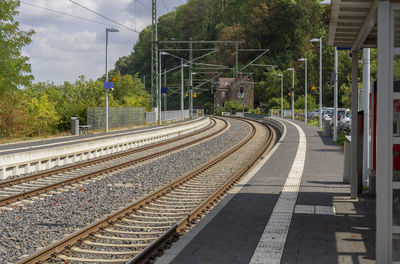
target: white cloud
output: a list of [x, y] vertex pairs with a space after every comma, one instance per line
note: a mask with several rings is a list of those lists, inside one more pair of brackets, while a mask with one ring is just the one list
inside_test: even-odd
[[[34, 29], [36, 33], [31, 44], [23, 48], [23, 54], [29, 56], [35, 81], [52, 81], [59, 84], [65, 81], [73, 82], [78, 76], [83, 74], [88, 78], [96, 79], [105, 73], [105, 30], [106, 26], [51, 12], [29, 5], [31, 4], [98, 21], [109, 25], [113, 23], [90, 12], [66, 0], [47, 1], [43, 0], [22, 0], [17, 19], [24, 30]], [[151, 7], [151, 0], [139, 0], [148, 6], [145, 7], [135, 0], [73, 0], [125, 25], [139, 31], [151, 23], [151, 11], [147, 8]], [[108, 60], [108, 68], [112, 68], [119, 57], [129, 55], [139, 34], [122, 28], [119, 33], [109, 33]], [[181, 4], [184, 0], [165, 0], [169, 11]], [[163, 2], [158, 0], [158, 14], [167, 13]]]

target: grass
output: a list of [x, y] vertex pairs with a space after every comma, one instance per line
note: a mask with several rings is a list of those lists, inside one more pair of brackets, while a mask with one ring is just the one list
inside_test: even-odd
[[347, 135], [344, 133], [338, 133], [338, 134], [337, 138], [336, 143], [342, 146], [344, 146], [344, 142], [347, 140], [345, 136]]
[[312, 126], [319, 127], [319, 122], [316, 118], [315, 120], [307, 120], [307, 124]]
[[2, 138], [0, 138], [0, 144], [18, 143], [26, 141], [33, 141], [47, 139], [55, 138], [65, 136], [70, 135], [70, 131], [63, 131], [65, 132], [60, 132], [55, 134], [47, 135], [43, 135], [30, 137], [26, 136], [22, 137]]

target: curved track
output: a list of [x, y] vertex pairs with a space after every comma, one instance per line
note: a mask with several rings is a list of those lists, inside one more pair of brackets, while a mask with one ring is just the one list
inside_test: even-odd
[[235, 184], [264, 153], [272, 147], [275, 141], [275, 134], [273, 130], [255, 122], [244, 121], [252, 127], [251, 132], [246, 138], [229, 150], [200, 167], [145, 198], [126, 207], [65, 238], [22, 260], [17, 263], [36, 263], [40, 261], [47, 261], [53, 263], [127, 263], [134, 263], [143, 261], [151, 255], [154, 250], [192, 223], [210, 206], [222, 197], [225, 192]]
[[216, 131], [208, 134], [204, 136], [179, 145], [173, 146], [139, 158], [133, 156], [137, 153], [147, 151], [172, 144], [197, 135], [204, 133], [214, 128], [218, 122], [212, 118], [212, 124], [204, 129], [176, 138], [136, 149], [89, 161], [77, 164], [56, 169], [46, 172], [6, 181], [0, 183], [0, 206], [2, 206], [41, 194], [95, 177], [126, 167], [141, 163], [146, 161], [189, 146], [210, 138], [223, 131], [228, 127], [228, 123], [224, 120], [218, 119], [224, 121], [224, 126]]

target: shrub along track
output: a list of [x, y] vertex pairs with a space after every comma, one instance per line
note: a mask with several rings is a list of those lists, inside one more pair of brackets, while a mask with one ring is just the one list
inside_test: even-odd
[[42, 194], [95, 177], [103, 175], [110, 172], [150, 160], [208, 139], [225, 130], [228, 126], [228, 122], [222, 119], [218, 119], [224, 123], [223, 127], [214, 132], [186, 143], [178, 145], [138, 158], [132, 158], [133, 155], [142, 152], [165, 146], [169, 144], [178, 143], [183, 140], [204, 133], [212, 129], [217, 125], [217, 118], [212, 118], [212, 124], [203, 129], [172, 139], [127, 151], [101, 158], [92, 160], [69, 166], [63, 167], [40, 173], [23, 177], [0, 182], [0, 206], [2, 206], [21, 200], [33, 197]]
[[246, 138], [229, 150], [177, 180], [146, 197], [84, 228], [22, 260], [17, 263], [36, 263], [45, 261], [52, 263], [135, 263], [142, 262], [149, 258], [158, 248], [192, 224], [211, 206], [219, 200], [257, 161], [261, 156], [273, 146], [276, 136], [273, 130], [258, 123], [242, 120], [251, 126], [251, 132]]

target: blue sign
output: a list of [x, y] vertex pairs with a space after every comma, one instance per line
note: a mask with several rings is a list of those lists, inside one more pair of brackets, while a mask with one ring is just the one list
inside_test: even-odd
[[[343, 47], [337, 47], [337, 50], [351, 50], [351, 48]], [[363, 48], [360, 48], [360, 50], [363, 50]]]
[[113, 82], [104, 82], [104, 88], [107, 89], [112, 89], [113, 87]]
[[161, 94], [167, 94], [167, 87], [161, 87]]

